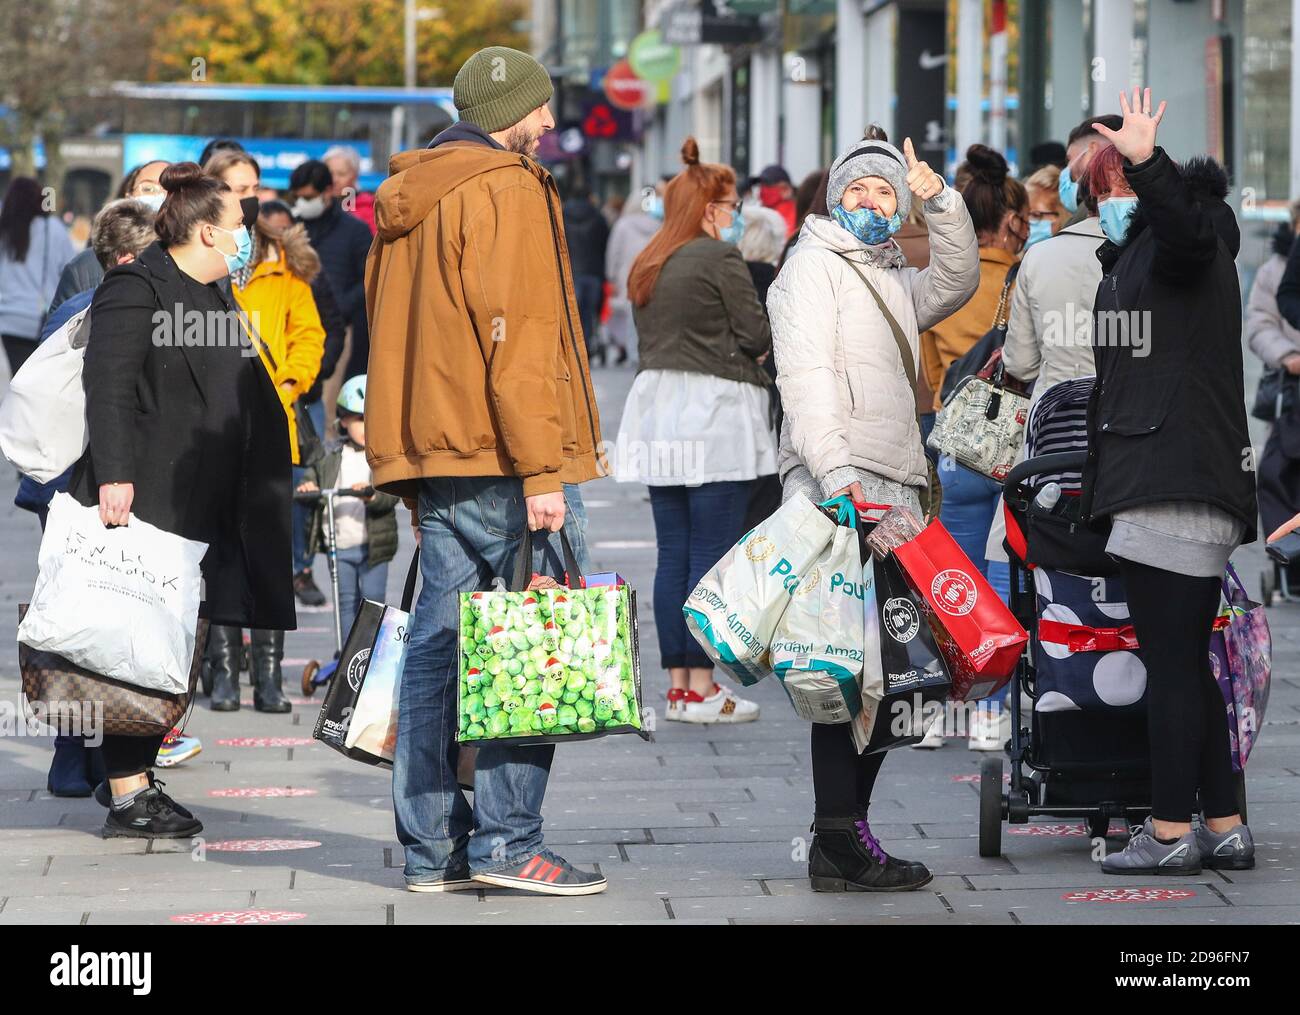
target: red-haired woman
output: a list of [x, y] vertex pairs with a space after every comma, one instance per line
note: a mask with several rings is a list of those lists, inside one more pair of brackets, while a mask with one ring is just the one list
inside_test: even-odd
[[688, 138], [681, 149], [685, 168], [665, 187], [663, 224], [633, 264], [627, 287], [640, 344], [640, 369], [626, 401], [614, 458], [616, 479], [648, 484], [659, 550], [653, 602], [663, 664], [671, 679], [665, 718], [697, 723], [740, 722], [758, 719], [758, 706], [721, 687], [713, 679], [712, 663], [686, 628], [681, 607], [700, 578], [740, 537], [753, 479], [776, 472], [776, 447], [768, 424], [769, 378], [758, 362], [770, 350], [770, 330], [745, 261], [736, 246], [745, 227], [733, 169], [700, 161], [696, 140]]
[[[1238, 870], [1254, 867], [1254, 844], [1240, 814], [1221, 695], [1211, 669], [1209, 643], [1220, 601], [1222, 577], [1232, 551], [1255, 538], [1257, 506], [1245, 407], [1241, 337], [1242, 306], [1235, 260], [1241, 237], [1233, 211], [1225, 201], [1228, 175], [1208, 156], [1176, 164], [1155, 141], [1165, 102], [1152, 114], [1150, 88], [1121, 96], [1122, 128], [1097, 128], [1110, 143], [1089, 164], [1086, 184], [1098, 202], [1101, 226], [1108, 240], [1097, 251], [1104, 273], [1095, 299], [1093, 344], [1097, 379], [1088, 413], [1089, 447], [1081, 509], [1092, 522], [1110, 524], [1107, 552], [1118, 559], [1129, 609], [1145, 663], [1152, 797], [1151, 817], [1133, 833], [1125, 849], [1101, 860], [1106, 874], [1196, 876], [1204, 867]], [[1191, 819], [1199, 809], [1203, 820], [1194, 828]]]

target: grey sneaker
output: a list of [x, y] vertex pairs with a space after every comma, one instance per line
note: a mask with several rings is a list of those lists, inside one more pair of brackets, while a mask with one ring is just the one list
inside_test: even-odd
[[607, 890], [607, 880], [601, 875], [578, 870], [553, 852], [545, 849], [529, 859], [507, 869], [473, 874], [474, 881], [501, 887], [510, 888], [547, 895], [572, 896], [596, 894]]
[[445, 870], [439, 874], [422, 877], [406, 883], [406, 889], [411, 892], [424, 893], [431, 893], [473, 890], [478, 887], [470, 877], [468, 867], [451, 870]]
[[1106, 874], [1131, 875], [1193, 876], [1200, 874], [1202, 869], [1201, 850], [1193, 830], [1171, 844], [1163, 844], [1155, 838], [1151, 819], [1147, 818], [1143, 824], [1131, 827], [1131, 839], [1122, 851], [1108, 854], [1101, 862], [1101, 870]]
[[1202, 865], [1207, 868], [1225, 870], [1244, 870], [1253, 869], [1255, 865], [1255, 849], [1252, 836], [1247, 826], [1242, 823], [1223, 833], [1213, 833], [1205, 823], [1201, 823], [1194, 831], [1197, 845], [1200, 849]]

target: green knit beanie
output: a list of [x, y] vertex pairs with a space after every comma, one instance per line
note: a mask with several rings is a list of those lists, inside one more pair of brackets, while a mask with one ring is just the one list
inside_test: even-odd
[[511, 48], [497, 46], [482, 49], [469, 58], [455, 76], [453, 90], [454, 103], [461, 119], [476, 125], [489, 133], [499, 131], [518, 123], [534, 110], [548, 102], [553, 93], [552, 82], [545, 68], [530, 55]]

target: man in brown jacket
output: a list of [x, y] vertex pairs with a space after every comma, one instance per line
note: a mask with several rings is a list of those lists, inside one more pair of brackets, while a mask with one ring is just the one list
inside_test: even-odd
[[461, 119], [424, 149], [395, 155], [375, 201], [377, 236], [367, 265], [366, 294], [371, 334], [367, 410], [367, 454], [377, 489], [402, 496], [418, 518], [423, 585], [413, 618], [401, 689], [393, 787], [397, 831], [406, 853], [405, 878], [411, 891], [447, 891], [492, 884], [558, 896], [603, 892], [605, 878], [575, 869], [543, 846], [541, 808], [554, 747], [485, 745], [478, 750], [472, 811], [457, 784], [458, 592], [482, 589], [492, 576], [511, 576], [526, 530], [535, 531], [533, 570], [559, 558], [547, 534], [564, 530], [580, 568], [587, 571], [584, 508], [576, 484], [598, 476], [599, 425], [564, 237], [558, 192], [550, 174], [532, 158], [542, 135], [555, 125], [548, 107], [553, 87], [545, 69], [525, 53], [494, 46], [473, 55], [455, 76], [454, 100]]

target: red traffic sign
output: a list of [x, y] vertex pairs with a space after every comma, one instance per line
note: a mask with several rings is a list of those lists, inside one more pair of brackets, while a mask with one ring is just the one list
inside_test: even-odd
[[626, 59], [622, 59], [610, 67], [605, 77], [604, 90], [611, 103], [617, 108], [630, 111], [646, 107], [654, 102], [656, 93], [656, 85], [637, 76]]

